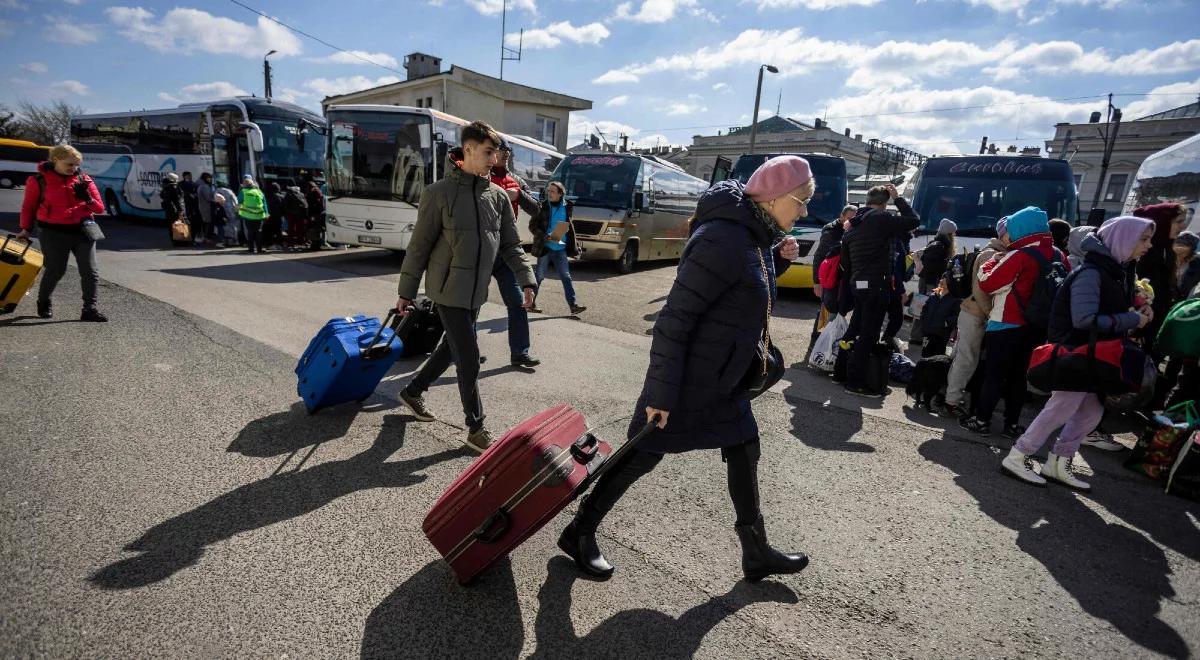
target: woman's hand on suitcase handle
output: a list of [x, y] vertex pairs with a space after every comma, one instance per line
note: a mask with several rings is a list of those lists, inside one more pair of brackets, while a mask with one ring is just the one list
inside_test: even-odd
[[664, 429], [667, 423], [670, 412], [661, 410], [651, 407], [647, 407], [646, 409], [647, 421], [654, 420], [657, 415], [657, 427], [660, 429]]

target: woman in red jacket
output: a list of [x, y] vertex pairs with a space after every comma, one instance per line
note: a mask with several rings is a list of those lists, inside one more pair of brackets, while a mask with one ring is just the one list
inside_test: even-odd
[[38, 296], [37, 307], [38, 317], [52, 318], [51, 296], [57, 284], [65, 273], [70, 255], [74, 254], [81, 279], [83, 298], [82, 321], [106, 322], [107, 318], [97, 309], [98, 275], [95, 242], [83, 232], [83, 223], [105, 210], [94, 181], [80, 170], [83, 154], [69, 145], [60, 144], [49, 151], [50, 160], [39, 165], [38, 174], [28, 177], [21, 210], [19, 239], [28, 241], [36, 224], [39, 230], [40, 246], [44, 256], [44, 270]]

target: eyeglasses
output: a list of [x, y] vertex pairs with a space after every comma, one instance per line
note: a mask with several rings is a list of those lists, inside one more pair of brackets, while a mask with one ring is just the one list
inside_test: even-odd
[[790, 198], [794, 201], [798, 203], [799, 205], [807, 207], [807, 206], [811, 200], [811, 197], [802, 200], [790, 194], [785, 195]]

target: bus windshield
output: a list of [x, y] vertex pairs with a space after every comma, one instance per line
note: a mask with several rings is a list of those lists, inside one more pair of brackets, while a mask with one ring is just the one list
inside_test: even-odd
[[1147, 205], [1168, 202], [1180, 203], [1195, 210], [1200, 199], [1200, 136], [1195, 136], [1149, 156], [1139, 169], [1125, 205], [1125, 213], [1131, 213], [1136, 208]]
[[929, 159], [919, 176], [913, 201], [914, 210], [921, 218], [920, 233], [934, 233], [942, 219], [950, 219], [957, 224], [959, 234], [968, 237], [994, 237], [994, 226], [999, 219], [1028, 206], [1040, 207], [1051, 217], [1064, 219], [1074, 225], [1077, 217], [1076, 189], [1069, 165], [1064, 161], [1044, 159], [1011, 159], [985, 156], [978, 158]]
[[[816, 190], [808, 206], [808, 216], [799, 220], [797, 225], [808, 225], [821, 226], [838, 217], [846, 204], [848, 184], [845, 161], [840, 158], [800, 154], [795, 154], [804, 158], [809, 162], [816, 184]], [[743, 183], [747, 182], [755, 170], [773, 154], [747, 154], [739, 157], [730, 176]]]
[[324, 147], [323, 140], [309, 132], [304, 142], [303, 151], [299, 147], [298, 135], [299, 131], [295, 121], [257, 118], [256, 122], [263, 132], [264, 151], [261, 153], [262, 179], [298, 179], [302, 170], [320, 179], [320, 174], [324, 169]]
[[552, 178], [562, 182], [566, 189], [568, 197], [577, 205], [616, 209], [627, 209], [631, 207], [633, 193], [637, 184], [642, 162], [639, 158], [614, 155], [595, 155], [584, 154], [567, 156]]
[[367, 111], [336, 111], [329, 114], [329, 188], [333, 195], [396, 200], [416, 204], [426, 184], [431, 183], [432, 142], [430, 117], [415, 113]]

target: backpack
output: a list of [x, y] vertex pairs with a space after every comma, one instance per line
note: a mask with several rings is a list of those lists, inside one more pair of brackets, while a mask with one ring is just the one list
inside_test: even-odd
[[1155, 345], [1155, 350], [1169, 356], [1191, 358], [1200, 357], [1200, 299], [1188, 298], [1174, 305], [1167, 314], [1160, 328]]
[[840, 274], [839, 270], [841, 258], [841, 254], [836, 254], [825, 259], [821, 264], [818, 270], [818, 282], [823, 290], [836, 291], [838, 285], [840, 280]]
[[965, 299], [973, 295], [972, 282], [979, 251], [977, 250], [969, 253], [957, 254], [951, 260], [947, 272], [947, 288], [949, 293], [956, 298]]
[[1058, 257], [1059, 253], [1055, 250], [1055, 260], [1049, 261], [1033, 247], [1026, 247], [1019, 250], [1035, 259], [1039, 265], [1039, 271], [1031, 297], [1026, 301], [1022, 301], [1014, 286], [1012, 294], [1015, 296], [1027, 323], [1035, 327], [1044, 329], [1048, 327], [1054, 300], [1066, 280], [1068, 272]]
[[307, 216], [308, 208], [307, 200], [298, 186], [289, 186], [284, 193], [284, 207], [285, 213], [291, 216]]

